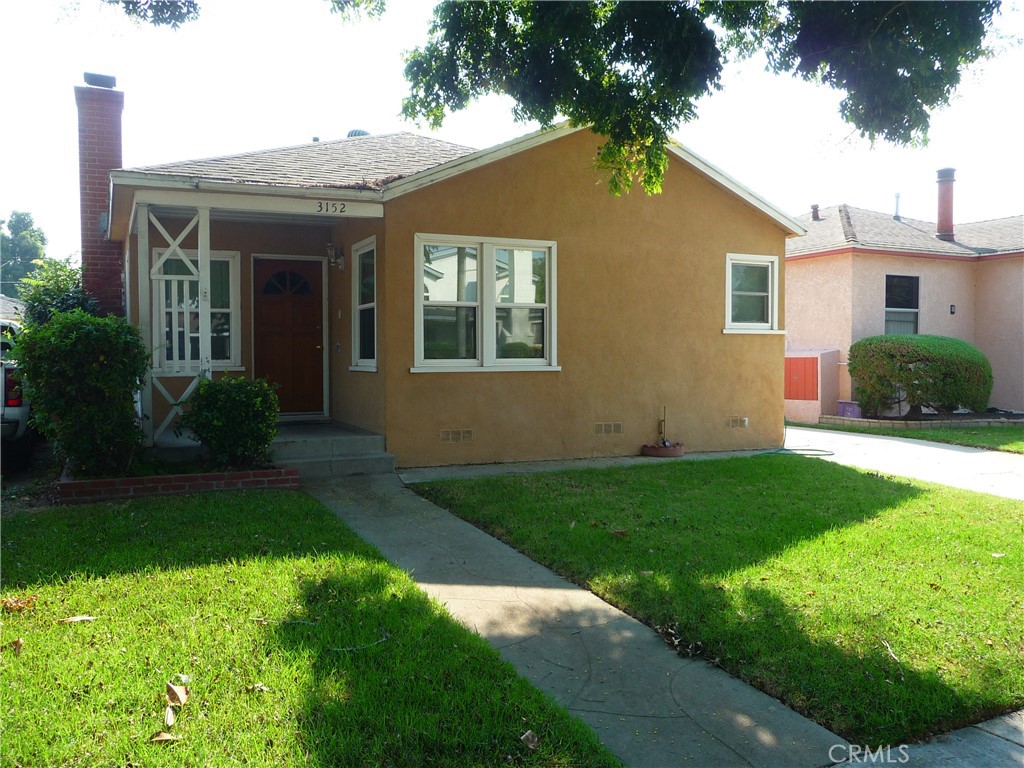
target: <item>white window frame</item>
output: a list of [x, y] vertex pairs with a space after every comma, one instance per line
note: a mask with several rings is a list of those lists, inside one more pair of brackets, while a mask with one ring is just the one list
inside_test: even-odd
[[[239, 270], [241, 254], [237, 251], [216, 250], [210, 252], [210, 261], [226, 261], [230, 267], [228, 275], [231, 307], [227, 308], [230, 320], [230, 355], [228, 360], [211, 360], [211, 369], [219, 371], [235, 371], [244, 370], [241, 366], [241, 344], [240, 311], [241, 297]], [[162, 375], [173, 374], [198, 374], [201, 368], [199, 360], [166, 360], [165, 340], [168, 334], [163, 292], [165, 280], [154, 278], [151, 282], [151, 304], [153, 316], [154, 340], [160, 343], [154, 344], [153, 357], [154, 373]], [[165, 248], [153, 248], [151, 268], [161, 265], [164, 255], [171, 249]], [[184, 254], [197, 270], [199, 253], [197, 249], [174, 249]], [[211, 312], [223, 313], [224, 309], [211, 307]], [[173, 253], [166, 260], [181, 258]], [[187, 346], [189, 334], [185, 334]]]
[[[378, 370], [377, 364], [378, 344], [379, 346], [377, 299], [378, 266], [376, 237], [372, 236], [352, 246], [352, 363], [349, 370], [374, 372]], [[371, 302], [360, 304], [361, 263], [360, 256], [371, 249], [374, 253], [374, 274], [373, 297]], [[361, 310], [372, 308], [374, 312], [374, 354], [372, 358], [363, 358], [359, 356], [360, 350]]]
[[[779, 300], [779, 257], [755, 254], [726, 253], [725, 285], [725, 324], [722, 333], [731, 334], [783, 334], [786, 332], [780, 329]], [[735, 265], [766, 266], [769, 270], [769, 321], [765, 323], [742, 323], [732, 321], [732, 272]]]
[[[557, 361], [557, 246], [556, 241], [417, 233], [414, 238], [414, 307], [415, 365], [409, 370], [414, 373], [439, 372], [560, 371]], [[425, 266], [423, 257], [424, 247], [430, 245], [478, 248], [478, 264], [477, 295], [475, 301], [464, 304], [477, 307], [477, 358], [472, 360], [448, 360], [424, 359], [424, 307], [429, 303], [424, 300], [422, 278]], [[496, 274], [495, 249], [514, 248], [537, 250], [546, 250], [548, 255], [545, 304], [533, 304], [546, 310], [545, 346], [546, 358], [497, 358], [497, 309], [507, 305], [500, 305], [495, 294]]]

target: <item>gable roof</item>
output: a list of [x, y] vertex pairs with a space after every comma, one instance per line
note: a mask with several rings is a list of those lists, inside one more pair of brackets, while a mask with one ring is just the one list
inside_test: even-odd
[[[542, 129], [488, 149], [480, 150], [407, 132], [349, 137], [344, 139], [203, 159], [111, 171], [113, 186], [141, 183], [182, 185], [197, 189], [203, 181], [218, 185], [231, 184], [288, 190], [327, 189], [368, 193], [380, 200], [387, 200], [583, 129], [565, 123], [552, 128]], [[779, 209], [675, 141], [669, 143], [668, 151], [773, 220], [789, 235], [802, 234], [805, 228]]]
[[955, 225], [953, 241], [940, 240], [935, 236], [936, 223], [902, 217], [897, 220], [890, 214], [866, 210], [843, 204], [819, 210], [819, 220], [815, 221], [809, 213], [798, 218], [808, 232], [803, 236], [788, 240], [786, 246], [787, 257], [855, 248], [922, 254], [969, 257], [999, 253], [1024, 251], [1024, 216], [1019, 216]]
[[199, 177], [205, 180], [278, 186], [364, 189], [379, 190], [390, 182], [445, 163], [476, 151], [471, 148], [407, 132], [357, 136], [341, 139], [211, 158], [168, 163], [124, 170], [130, 173], [174, 177]]

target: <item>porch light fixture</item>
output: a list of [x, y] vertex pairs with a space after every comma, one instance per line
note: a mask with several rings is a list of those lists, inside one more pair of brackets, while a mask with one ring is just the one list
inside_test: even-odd
[[335, 266], [343, 272], [345, 265], [343, 246], [340, 245], [336, 247], [332, 242], [328, 242], [326, 246], [327, 259], [330, 266]]

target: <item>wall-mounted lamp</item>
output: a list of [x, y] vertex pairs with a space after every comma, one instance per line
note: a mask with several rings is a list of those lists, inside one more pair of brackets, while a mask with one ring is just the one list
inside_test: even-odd
[[956, 312], [956, 305], [951, 303], [949, 313], [950, 311], [950, 315], [954, 315]]
[[326, 251], [329, 265], [338, 267], [339, 270], [343, 271], [345, 267], [344, 249], [342, 245], [336, 246], [331, 242], [327, 242]]

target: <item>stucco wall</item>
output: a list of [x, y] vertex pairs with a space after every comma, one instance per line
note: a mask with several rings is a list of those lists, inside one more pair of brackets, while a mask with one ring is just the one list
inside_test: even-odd
[[993, 368], [994, 385], [990, 402], [992, 406], [1010, 410], [1024, 410], [1024, 256], [1017, 255], [1009, 258], [981, 261], [977, 266], [977, 285], [979, 300], [976, 321], [977, 345], [988, 358]]
[[[836, 348], [840, 350], [835, 369], [829, 379], [833, 381], [838, 399], [849, 399], [851, 387], [846, 365], [848, 348], [852, 342], [851, 333], [853, 325], [853, 255], [849, 252], [807, 259], [787, 259], [786, 264], [786, 352]], [[835, 414], [836, 403], [828, 404], [822, 395], [822, 413]]]
[[[618, 199], [610, 196], [603, 178], [590, 167], [599, 140], [587, 132], [578, 132], [388, 202], [385, 214], [387, 269], [383, 271], [387, 304], [384, 332], [387, 444], [402, 466], [630, 454], [658, 438], [658, 421], [667, 407], [669, 437], [694, 450], [771, 447], [782, 443], [783, 335], [724, 335], [726, 252], [777, 255], [782, 262], [784, 234], [777, 224], [673, 158], [662, 195], [649, 198], [640, 190]], [[423, 289], [413, 272], [415, 233], [553, 240], [557, 242], [557, 334], [559, 371], [443, 373], [414, 373], [414, 291]], [[444, 429], [473, 430], [472, 442], [441, 444], [439, 434]], [[622, 435], [595, 435], [595, 422], [622, 422]], [[746, 416], [749, 428], [730, 426]]]

